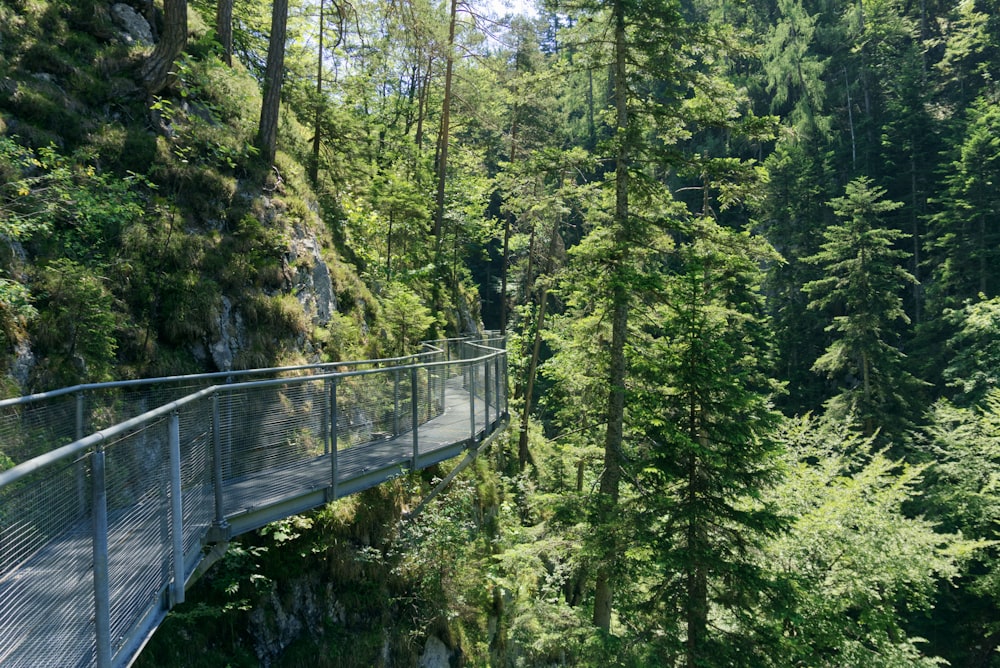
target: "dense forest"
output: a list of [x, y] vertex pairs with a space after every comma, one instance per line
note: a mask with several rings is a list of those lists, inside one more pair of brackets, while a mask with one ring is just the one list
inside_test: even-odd
[[[419, 341], [488, 328], [507, 333], [511, 362], [510, 433], [413, 519], [402, 518], [446, 467], [407, 476], [240, 539], [149, 642], [139, 665], [407, 666], [1000, 666], [1000, 17], [997, 0], [548, 0], [515, 10], [468, 0], [0, 0], [0, 321], [4, 397], [90, 381], [405, 354]], [[0, 451], [0, 469], [18, 463]]]

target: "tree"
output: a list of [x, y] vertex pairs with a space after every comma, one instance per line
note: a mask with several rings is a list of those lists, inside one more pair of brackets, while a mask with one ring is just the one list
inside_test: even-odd
[[222, 59], [228, 66], [232, 67], [233, 48], [233, 4], [234, 0], [217, 0], [216, 18], [215, 23], [216, 36], [222, 48]]
[[446, 64], [444, 90], [437, 153], [437, 187], [436, 208], [434, 222], [434, 231], [437, 253], [440, 254], [443, 234], [445, 211], [445, 188], [447, 179], [449, 142], [450, 138], [450, 120], [452, 101], [452, 93], [454, 62], [455, 34], [458, 6], [458, 0], [450, 0], [448, 37], [445, 49], [445, 60]]
[[386, 350], [392, 355], [400, 357], [411, 353], [415, 345], [426, 338], [428, 328], [434, 323], [434, 318], [427, 307], [422, 304], [418, 296], [411, 290], [401, 283], [391, 283], [386, 290], [383, 308], [383, 318], [387, 343]]
[[786, 422], [778, 436], [786, 447], [784, 482], [764, 497], [796, 518], [790, 529], [768, 542], [760, 554], [762, 566], [784, 583], [784, 593], [773, 599], [759, 613], [771, 631], [762, 630], [767, 644], [777, 643], [759, 666], [838, 666], [905, 667], [942, 665], [940, 660], [927, 654], [922, 639], [907, 632], [908, 621], [930, 611], [938, 584], [948, 589], [963, 563], [982, 543], [936, 528], [933, 520], [909, 514], [907, 507], [920, 501], [920, 489], [928, 467], [908, 465], [878, 452], [872, 438], [859, 435], [852, 424], [805, 418]]
[[[626, 363], [625, 351], [631, 295], [628, 278], [629, 268], [624, 250], [638, 239], [637, 226], [629, 211], [629, 170], [633, 158], [635, 130], [630, 127], [627, 61], [629, 46], [626, 33], [626, 0], [612, 0], [610, 19], [613, 41], [613, 65], [612, 86], [614, 97], [614, 114], [613, 130], [617, 139], [614, 155], [615, 174], [614, 187], [614, 205], [611, 227], [616, 240], [609, 263], [611, 330], [607, 384], [608, 392], [604, 446], [604, 466], [600, 481], [597, 516], [599, 524], [609, 522], [619, 498], [624, 424]], [[613, 545], [599, 565], [596, 577], [593, 618], [595, 626], [607, 633], [610, 629], [614, 590], [613, 575], [618, 555]]]
[[847, 386], [827, 403], [832, 413], [860, 426], [868, 436], [879, 427], [900, 427], [912, 413], [919, 384], [902, 366], [903, 354], [894, 344], [896, 337], [893, 328], [898, 321], [908, 325], [909, 319], [903, 309], [900, 291], [915, 280], [901, 265], [909, 253], [893, 248], [894, 242], [906, 235], [897, 230], [880, 226], [882, 216], [903, 206], [897, 202], [883, 200], [884, 189], [872, 186], [869, 178], [861, 177], [847, 184], [845, 196], [832, 199], [830, 204], [840, 222], [824, 229], [822, 249], [806, 260], [822, 268], [824, 277], [806, 283], [802, 289], [811, 297], [809, 307], [834, 314], [828, 329], [836, 337], [814, 364], [813, 369]]
[[828, 65], [825, 59], [819, 57], [813, 44], [818, 15], [809, 13], [802, 0], [778, 0], [780, 18], [771, 29], [763, 52], [768, 92], [772, 93], [771, 110], [776, 112], [787, 108], [788, 119], [792, 125], [810, 135], [822, 134], [829, 130], [829, 118], [823, 113], [826, 93], [822, 76]]
[[787, 392], [775, 398], [777, 406], [792, 414], [800, 414], [821, 408], [824, 390], [810, 370], [811, 363], [822, 354], [829, 336], [823, 332], [827, 322], [824, 315], [808, 308], [809, 300], [801, 285], [822, 276], [821, 269], [806, 260], [820, 249], [821, 238], [815, 229], [833, 220], [827, 202], [831, 195], [832, 167], [817, 150], [813, 142], [783, 138], [764, 162], [768, 176], [763, 185], [765, 196], [756, 212], [765, 235], [783, 259], [766, 265], [765, 290], [770, 297], [766, 304], [775, 336], [774, 357], [774, 374], [787, 383]]
[[285, 41], [288, 13], [288, 0], [274, 0], [272, 8], [272, 16], [263, 94], [258, 134], [258, 143], [267, 166], [272, 166], [275, 157], [282, 83], [284, 78]]
[[965, 301], [981, 294], [989, 298], [1000, 295], [1000, 284], [995, 277], [995, 268], [1000, 260], [1000, 226], [997, 222], [997, 214], [1000, 210], [1000, 196], [996, 187], [1000, 180], [1000, 110], [994, 97], [979, 98], [971, 109], [962, 142], [948, 168], [942, 196], [934, 202], [939, 209], [928, 222], [932, 237], [930, 254], [936, 266], [930, 299], [936, 312], [949, 308], [957, 308]]
[[945, 311], [945, 316], [956, 331], [947, 341], [946, 349], [950, 358], [943, 372], [943, 376], [948, 385], [957, 390], [956, 403], [963, 406], [979, 404], [987, 394], [1000, 387], [1000, 341], [997, 336], [1000, 331], [1000, 297], [967, 303], [962, 309]]
[[956, 532], [971, 540], [990, 541], [974, 554], [956, 583], [942, 582], [937, 589], [933, 614], [913, 620], [915, 628], [930, 641], [930, 646], [956, 666], [988, 666], [993, 664], [1000, 641], [1000, 564], [996, 540], [1000, 539], [1000, 496], [996, 493], [1000, 477], [1000, 390], [992, 389], [976, 405], [964, 409], [941, 399], [929, 411], [927, 424], [917, 435], [917, 452], [932, 464], [927, 472], [923, 497], [916, 506], [928, 520], [938, 523], [941, 531]]
[[174, 62], [184, 48], [188, 37], [187, 18], [187, 0], [164, 0], [164, 23], [163, 30], [152, 53], [143, 64], [141, 70], [141, 80], [149, 97], [157, 95], [170, 84]]
[[[768, 243], [721, 227], [707, 217], [696, 220], [664, 269], [669, 274], [659, 306], [646, 318], [644, 352], [634, 360], [634, 412], [644, 440], [636, 484], [639, 543], [649, 550], [649, 560], [657, 569], [640, 610], [652, 616], [646, 619], [655, 656], [662, 658], [676, 651], [671, 645], [680, 628], [685, 638], [683, 653], [685, 666], [745, 665], [751, 657], [738, 658], [746, 643], [729, 633], [719, 633], [717, 619], [746, 615], [769, 587], [754, 557], [763, 540], [783, 527], [779, 506], [759, 499], [775, 481], [780, 448], [773, 435], [778, 416], [768, 403], [775, 388], [767, 375], [769, 331], [762, 317], [762, 297], [757, 287], [758, 264], [775, 259]], [[674, 621], [673, 609], [679, 612], [680, 624]]]

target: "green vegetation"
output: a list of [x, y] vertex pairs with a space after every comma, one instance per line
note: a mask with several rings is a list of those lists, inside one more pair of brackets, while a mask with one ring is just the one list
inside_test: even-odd
[[407, 354], [421, 341], [491, 327], [509, 335], [512, 430], [415, 518], [402, 519], [450, 465], [408, 477], [241, 538], [168, 618], [140, 659], [140, 665], [412, 666], [436, 642], [457, 666], [1000, 666], [1000, 387], [1000, 284], [995, 276], [1000, 244], [1000, 7], [996, 0], [831, 3], [814, 0], [544, 0], [531, 16], [488, 17], [486, 8], [459, 2], [157, 0], [129, 6], [152, 23], [155, 46], [124, 35], [119, 6], [103, 0], [0, 0], [0, 357], [4, 397], [86, 381]]

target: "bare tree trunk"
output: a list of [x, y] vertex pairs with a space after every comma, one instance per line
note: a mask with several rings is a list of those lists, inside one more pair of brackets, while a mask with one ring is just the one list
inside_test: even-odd
[[[501, 335], [506, 335], [508, 315], [507, 293], [509, 264], [510, 258], [509, 244], [513, 219], [513, 214], [508, 214], [505, 218], [502, 261], [501, 268], [500, 313], [500, 327]], [[518, 107], [515, 101], [513, 112], [513, 118], [511, 130], [511, 138], [510, 159], [511, 165], [516, 164], [518, 119]]]
[[265, 75], [263, 101], [261, 109], [258, 139], [262, 154], [268, 166], [273, 165], [275, 155], [281, 90], [283, 79], [283, 74], [288, 6], [288, 0], [274, 0], [272, 11], [272, 19]]
[[163, 32], [152, 53], [142, 66], [140, 75], [143, 84], [149, 96], [157, 95], [170, 85], [174, 77], [171, 73], [175, 61], [182, 51], [187, 42], [187, 0], [164, 0], [164, 27]]
[[219, 42], [223, 49], [223, 62], [232, 68], [233, 44], [233, 32], [232, 28], [233, 12], [233, 0], [218, 0], [217, 4], [216, 19], [216, 34]]
[[424, 131], [423, 129], [427, 106], [427, 101], [433, 65], [433, 56], [428, 56], [427, 66], [420, 89], [418, 97], [418, 111], [415, 135], [415, 142], [418, 152], [422, 152]]

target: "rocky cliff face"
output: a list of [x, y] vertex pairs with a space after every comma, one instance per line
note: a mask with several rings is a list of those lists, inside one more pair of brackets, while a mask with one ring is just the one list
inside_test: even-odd
[[262, 666], [266, 668], [282, 655], [289, 646], [303, 636], [308, 636], [313, 643], [322, 644], [329, 628], [334, 625], [344, 626], [346, 615], [345, 608], [336, 598], [332, 583], [324, 583], [316, 571], [280, 583], [272, 582], [267, 593], [263, 595], [249, 615], [248, 631], [253, 640], [254, 651]]

